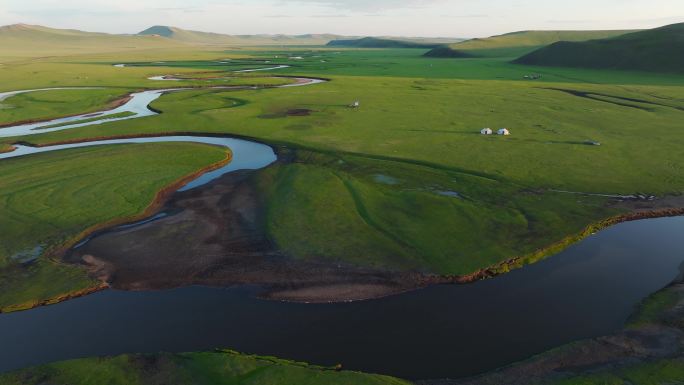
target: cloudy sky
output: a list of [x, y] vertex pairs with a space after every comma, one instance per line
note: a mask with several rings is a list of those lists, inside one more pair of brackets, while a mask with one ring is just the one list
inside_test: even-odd
[[561, 1], [550, 0], [295, 0], [0, 0], [0, 25], [19, 23], [41, 24], [54, 27], [118, 33], [134, 33], [153, 25], [172, 25], [184, 28], [232, 34], [276, 33], [295, 34], [328, 32], [349, 35], [369, 35], [477, 37], [528, 29], [616, 29], [649, 28], [677, 22], [684, 22], [684, 0], [569, 0]]

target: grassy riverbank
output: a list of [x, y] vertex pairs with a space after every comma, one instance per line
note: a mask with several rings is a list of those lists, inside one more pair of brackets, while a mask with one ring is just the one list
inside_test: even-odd
[[144, 212], [153, 202], [159, 191], [178, 180], [226, 158], [225, 150], [217, 147], [184, 143], [162, 143], [106, 146], [69, 150], [4, 160], [0, 164], [0, 227], [4, 230], [0, 247], [0, 311], [25, 307], [73, 292], [89, 288], [97, 284], [87, 278], [84, 270], [50, 261], [46, 258], [53, 249], [74, 241], [87, 230], [102, 224], [134, 217]]
[[274, 358], [245, 355], [230, 351], [216, 351], [218, 352], [150, 355], [125, 355], [117, 357], [69, 361], [42, 366], [0, 376], [0, 383], [7, 385], [35, 385], [48, 383], [56, 385], [106, 384], [113, 385], [154, 385], [159, 384], [170, 385], [191, 383], [198, 385], [246, 385], [250, 384], [271, 385], [321, 385], [351, 384], [360, 385], [409, 385], [409, 382], [390, 377], [356, 372], [342, 371]]
[[681, 350], [684, 328], [684, 285], [679, 281], [647, 298], [636, 310], [624, 330], [619, 331], [614, 334], [576, 342], [550, 351], [528, 360], [475, 378], [454, 380], [421, 381], [419, 385], [492, 385], [499, 384], [522, 385], [534, 384], [541, 385], [614, 385], [631, 384], [636, 385], [679, 384], [684, 377], [684, 356]]

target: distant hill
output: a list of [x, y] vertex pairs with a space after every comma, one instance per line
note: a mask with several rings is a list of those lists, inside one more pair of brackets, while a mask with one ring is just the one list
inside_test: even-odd
[[627, 34], [619, 37], [581, 42], [559, 42], [533, 52], [514, 61], [515, 63], [545, 66], [553, 66], [595, 68], [603, 68], [663, 72], [684, 73], [684, 22], [659, 28]]
[[341, 38], [340, 36], [327, 34], [309, 34], [292, 36], [288, 35], [230, 35], [206, 32], [187, 30], [176, 27], [168, 26], [153, 26], [139, 33], [140, 36], [157, 36], [166, 38], [171, 40], [188, 44], [211, 45], [324, 45], [332, 40]]
[[450, 46], [446, 45], [443, 45], [432, 49], [422, 56], [428, 57], [441, 58], [469, 58], [478, 57], [465, 50], [460, 50], [454, 49]]
[[417, 39], [387, 38], [365, 37], [358, 39], [347, 39], [330, 41], [327, 45], [331, 47], [369, 48], [418, 48], [429, 49], [442, 46], [444, 43], [439, 41], [435, 42], [428, 39]]
[[7, 57], [13, 56], [22, 57], [48, 56], [53, 55], [87, 53], [111, 52], [140, 49], [175, 47], [179, 44], [166, 39], [161, 39], [149, 36], [120, 35], [86, 32], [75, 30], [57, 29], [34, 25], [19, 24], [0, 27], [0, 56]]
[[561, 41], [583, 41], [613, 37], [635, 31], [627, 30], [614, 30], [612, 31], [524, 31], [505, 34], [482, 39], [473, 39], [458, 43], [436, 48], [424, 55], [430, 57], [517, 57], [534, 51], [542, 47]]

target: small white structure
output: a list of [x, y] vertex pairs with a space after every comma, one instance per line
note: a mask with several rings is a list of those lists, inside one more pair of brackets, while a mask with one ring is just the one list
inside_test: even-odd
[[359, 108], [360, 106], [360, 101], [354, 101], [353, 103], [348, 106], [351, 108]]
[[505, 136], [509, 136], [510, 135], [510, 131], [509, 130], [505, 128], [502, 128], [497, 131], [498, 136], [499, 135]]
[[481, 130], [481, 134], [484, 135], [491, 135], [493, 134], [493, 130], [490, 128], [485, 128]]

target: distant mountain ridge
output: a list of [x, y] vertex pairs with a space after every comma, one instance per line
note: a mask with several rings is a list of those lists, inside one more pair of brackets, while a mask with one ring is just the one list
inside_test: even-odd
[[188, 30], [176, 27], [156, 25], [138, 33], [141, 36], [157, 36], [180, 42], [192, 44], [211, 45], [316, 45], [326, 45], [329, 41], [342, 38], [342, 36], [327, 34], [280, 35], [231, 35], [216, 33]]
[[209, 46], [305, 45], [326, 45], [333, 41], [363, 41], [359, 46], [430, 48], [438, 45], [456, 41], [461, 39], [437, 38], [366, 38], [343, 36], [332, 34], [269, 35], [265, 34], [251, 35], [234, 35], [188, 30], [172, 26], [158, 25], [146, 29], [136, 34], [113, 34], [97, 32], [89, 32], [72, 29], [60, 29], [28, 24], [14, 24], [0, 27], [0, 46], [6, 50], [0, 50], [0, 56], [21, 56], [50, 55], [79, 52], [90, 53], [142, 49], [183, 47], [188, 45]]
[[140, 49], [163, 48], [172, 48], [180, 44], [166, 39], [159, 39], [147, 36], [125, 35], [116, 35], [104, 33], [87, 32], [70, 29], [58, 29], [35, 25], [21, 24], [15, 24], [0, 27], [0, 56], [41, 56], [80, 53], [110, 52]]
[[631, 33], [612, 38], [592, 40], [583, 42], [558, 42], [530, 53], [514, 61], [513, 63], [545, 66], [581, 67], [585, 68], [635, 70], [643, 71], [684, 73], [684, 22], [653, 29]]
[[333, 47], [344, 47], [367, 48], [423, 48], [425, 49], [436, 48], [445, 44], [445, 41], [452, 40], [461, 40], [459, 39], [454, 39], [438, 38], [434, 39], [424, 38], [400, 38], [378, 37], [363, 37], [365, 38], [332, 40], [326, 45]]
[[584, 41], [619, 36], [627, 33], [634, 32], [634, 30], [606, 30], [604, 31], [522, 31], [493, 36], [488, 38], [480, 38], [472, 39], [459, 43], [438, 47], [424, 56], [433, 57], [518, 57], [545, 46], [561, 41]]

